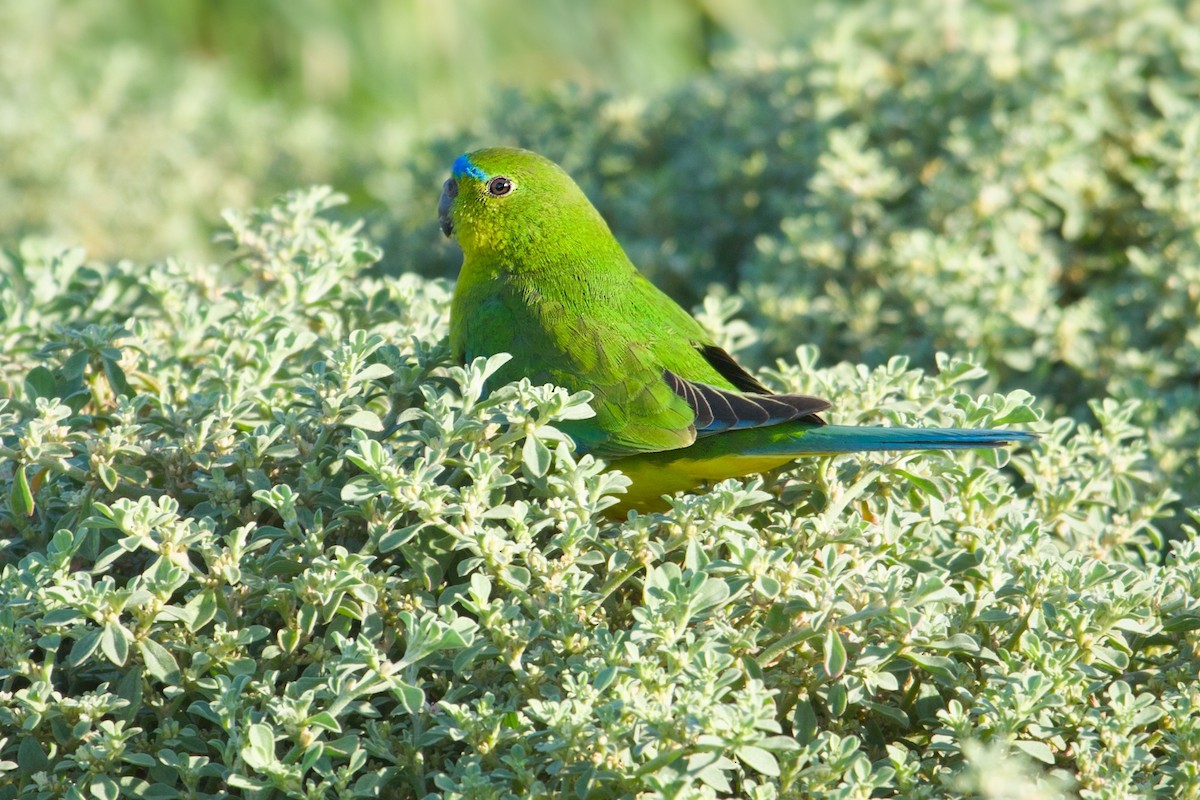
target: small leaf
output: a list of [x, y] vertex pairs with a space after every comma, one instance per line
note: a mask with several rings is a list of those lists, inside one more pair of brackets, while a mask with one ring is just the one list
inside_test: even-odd
[[197, 632], [211, 621], [216, 616], [218, 609], [217, 597], [215, 590], [207, 590], [195, 596], [186, 604], [190, 610], [194, 610], [195, 615], [188, 626], [189, 630], [193, 633]]
[[180, 670], [177, 662], [173, 655], [161, 644], [149, 638], [138, 641], [138, 647], [147, 671], [150, 675], [167, 684], [173, 684], [178, 682], [180, 678]]
[[977, 654], [980, 650], [980, 646], [977, 640], [970, 635], [965, 633], [958, 633], [945, 640], [930, 643], [928, 646], [933, 649], [953, 651], [971, 654]]
[[40, 624], [42, 628], [73, 624], [82, 621], [83, 617], [81, 613], [76, 609], [70, 608], [60, 608], [48, 612], [41, 617]]
[[305, 636], [310, 636], [313, 632], [319, 617], [319, 610], [317, 606], [311, 603], [305, 603], [299, 610], [296, 616], [297, 629]]
[[720, 578], [706, 578], [693, 596], [690, 602], [691, 609], [694, 616], [723, 604], [731, 595], [730, 585]]
[[383, 427], [382, 422], [378, 415], [371, 411], [366, 409], [358, 409], [342, 420], [341, 424], [346, 426], [374, 432], [383, 432]]
[[125, 671], [124, 676], [116, 683], [115, 694], [127, 703], [125, 707], [116, 711], [114, 717], [131, 725], [143, 707], [143, 686], [145, 669], [136, 666]]
[[52, 398], [56, 396], [56, 382], [52, 373], [46, 366], [37, 366], [28, 373], [25, 379], [25, 390], [31, 401], [40, 398]]
[[1131, 721], [1131, 725], [1135, 728], [1149, 725], [1164, 717], [1168, 713], [1164, 709], [1158, 706], [1152, 705], [1140, 709], [1135, 713]]
[[531, 474], [539, 478], [544, 476], [549, 471], [552, 460], [552, 453], [541, 440], [531, 435], [526, 437], [522, 455], [522, 461]]
[[847, 662], [847, 654], [843, 643], [836, 630], [831, 628], [827, 632], [824, 643], [824, 657], [823, 666], [827, 676], [833, 679], [840, 677], [844, 672]]
[[380, 536], [377, 547], [381, 553], [389, 552], [401, 546], [410, 540], [424, 527], [424, 523], [419, 523], [398, 529], [390, 530]]
[[374, 476], [368, 475], [360, 475], [354, 477], [344, 485], [341, 491], [341, 499], [346, 503], [360, 504], [377, 496], [380, 491], [380, 484]]
[[68, 665], [74, 667], [78, 666], [88, 660], [99, 645], [101, 632], [100, 629], [93, 629], [82, 637], [73, 645], [67, 660]]
[[1018, 406], [1005, 414], [992, 420], [992, 424], [996, 425], [1029, 423], [1038, 421], [1038, 415], [1035, 409], [1028, 406]]
[[32, 515], [35, 508], [33, 495], [27, 477], [27, 466], [23, 464], [17, 468], [13, 485], [10, 491], [10, 503], [14, 514], [27, 517]]
[[93, 778], [90, 785], [90, 793], [98, 800], [117, 800], [120, 793], [117, 783], [111, 778], [106, 775], [100, 775]]
[[257, 723], [250, 726], [241, 754], [246, 763], [257, 770], [261, 771], [276, 761], [273, 732], [270, 726], [262, 723]]
[[322, 711], [308, 718], [308, 724], [313, 727], [339, 733], [342, 729], [335, 717], [328, 712]]
[[134, 393], [128, 383], [124, 371], [117, 361], [105, 357], [102, 361], [103, 369], [110, 386], [115, 394], [131, 397]]
[[1043, 763], [1052, 765], [1056, 762], [1052, 751], [1048, 745], [1041, 741], [1023, 740], [1019, 740], [1012, 743], [1019, 749], [1029, 756]]
[[527, 590], [531, 582], [532, 578], [530, 570], [522, 566], [515, 565], [511, 565], [500, 568], [499, 575], [511, 588], [515, 588], [521, 590]]
[[896, 468], [897, 473], [904, 476], [911, 483], [919, 489], [926, 495], [940, 499], [945, 499], [941, 490], [935, 482], [926, 478], [917, 475], [907, 470]]
[[956, 677], [958, 670], [957, 662], [950, 658], [941, 656], [932, 656], [912, 652], [900, 654], [905, 658], [924, 669], [934, 676], [948, 680], [952, 680]]
[[20, 737], [20, 743], [17, 753], [17, 765], [25, 775], [31, 775], [37, 772], [46, 771], [51, 767], [48, 755], [39, 742], [36, 736], [29, 735]]
[[758, 576], [754, 582], [754, 586], [757, 592], [768, 599], [774, 599], [780, 594], [782, 587], [779, 581], [769, 576]]
[[746, 764], [761, 774], [771, 777], [780, 776], [780, 770], [778, 762], [773, 754], [766, 750], [752, 745], [744, 745], [736, 750], [737, 757]]
[[600, 670], [592, 681], [592, 685], [595, 690], [602, 692], [609, 687], [619, 672], [616, 666], [609, 666]]
[[115, 469], [110, 465], [101, 463], [97, 465], [96, 473], [102, 483], [110, 492], [115, 491], [119, 478]]
[[365, 381], [376, 380], [388, 377], [394, 374], [392, 368], [383, 363], [376, 363], [367, 366], [355, 374], [356, 381]]
[[808, 744], [815, 739], [818, 727], [818, 721], [811, 702], [807, 700], [801, 700], [796, 703], [792, 717], [793, 735], [800, 744]]
[[292, 628], [283, 628], [277, 632], [277, 641], [281, 649], [284, 653], [289, 655], [294, 654], [300, 643], [302, 638], [300, 632]]
[[124, 665], [128, 657], [130, 638], [129, 631], [118, 623], [107, 623], [101, 630], [100, 639], [100, 647], [105, 656], [114, 664], [120, 666]]
[[827, 707], [831, 715], [835, 717], [841, 717], [846, 711], [848, 704], [848, 693], [845, 685], [840, 682], [831, 686], [828, 693], [827, 703]]
[[75, 352], [64, 362], [63, 369], [63, 375], [69, 387], [72, 386], [82, 385], [83, 376], [89, 360], [89, 355], [87, 351], [80, 350]]
[[405, 710], [410, 714], [415, 716], [421, 712], [424, 706], [425, 698], [423, 691], [417, 686], [401, 681], [397, 681], [395, 686], [394, 691]]

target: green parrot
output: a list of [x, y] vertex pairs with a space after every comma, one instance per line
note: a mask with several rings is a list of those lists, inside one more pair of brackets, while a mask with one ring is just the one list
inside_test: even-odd
[[771, 470], [802, 456], [871, 451], [989, 448], [1034, 440], [1033, 434], [1003, 430], [917, 429], [829, 425], [819, 416], [831, 403], [815, 397], [772, 393], [721, 349], [690, 314], [639, 273], [585, 194], [559, 166], [534, 152], [492, 147], [457, 157], [437, 209], [442, 232], [457, 239], [464, 256], [451, 307], [450, 346], [458, 363], [507, 351], [513, 356], [492, 379], [496, 386], [523, 377], [593, 394], [594, 417], [559, 424], [580, 451], [606, 459], [633, 481], [617, 511], [633, 508], [643, 511], [664, 507], [663, 496], [711, 481]]

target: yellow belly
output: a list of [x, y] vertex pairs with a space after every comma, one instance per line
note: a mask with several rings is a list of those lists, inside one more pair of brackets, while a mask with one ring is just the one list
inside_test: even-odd
[[707, 481], [716, 481], [768, 471], [793, 461], [796, 455], [748, 456], [730, 454], [700, 459], [686, 457], [687, 449], [631, 456], [614, 461], [611, 468], [619, 470], [631, 479], [632, 483], [621, 502], [608, 511], [609, 515], [623, 518], [630, 508], [643, 513], [661, 510], [668, 507], [661, 495], [669, 495], [682, 490], [692, 490]]

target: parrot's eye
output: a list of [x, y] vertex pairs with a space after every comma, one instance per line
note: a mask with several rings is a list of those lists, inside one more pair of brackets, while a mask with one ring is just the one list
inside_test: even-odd
[[502, 176], [497, 176], [488, 181], [486, 188], [489, 194], [494, 197], [502, 197], [511, 193], [514, 188], [514, 184], [509, 178]]

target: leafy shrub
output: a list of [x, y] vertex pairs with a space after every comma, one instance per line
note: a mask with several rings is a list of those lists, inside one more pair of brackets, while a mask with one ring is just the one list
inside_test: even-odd
[[[239, 93], [219, 67], [173, 66], [128, 42], [73, 36], [95, 11], [4, 6], [5, 21], [53, 26], [62, 46], [43, 51], [21, 36], [0, 54], [2, 178], [0, 284], [0, 741], [0, 797], [442, 796], [1055, 797], [1200, 796], [1197, 668], [1200, 296], [1198, 21], [1188, 4], [1089, 0], [1016, 6], [867, 2], [816, 5], [792, 51], [731, 55], [708, 77], [648, 98], [571, 91], [502, 95], [466, 129], [400, 146], [394, 131]], [[600, 206], [636, 261], [699, 315], [775, 387], [833, 397], [837, 422], [991, 425], [1043, 420], [1039, 447], [1015, 452], [808, 460], [776, 474], [673, 500], [669, 513], [607, 521], [623, 478], [566, 449], [554, 422], [587, 412], [585, 397], [522, 384], [482, 396], [491, 362], [452, 366], [443, 340], [455, 251], [437, 237], [432, 209], [448, 163], [458, 152], [493, 142], [524, 144], [562, 161]], [[311, 179], [329, 179], [372, 211], [361, 228], [327, 189], [293, 194], [266, 211], [227, 216], [229, 251], [212, 264], [193, 258], [216, 204]], [[181, 253], [156, 265], [105, 261], [23, 234], [71, 232], [103, 253]]]
[[[219, 265], [88, 264], [78, 252], [25, 248], [6, 257], [0, 303], [6, 347], [0, 477], [11, 488], [0, 514], [4, 559], [0, 616], [0, 796], [279, 797], [606, 797], [646, 792], [672, 796], [1056, 795], [1069, 786], [1087, 797], [1196, 793], [1200, 723], [1193, 631], [1200, 620], [1200, 551], [1190, 537], [1159, 564], [1159, 522], [1173, 495], [1145, 471], [1148, 455], [1133, 403], [1097, 402], [1098, 428], [1057, 420], [1032, 451], [807, 460], [772, 476], [673, 499], [670, 512], [611, 523], [603, 518], [625, 478], [569, 451], [553, 423], [588, 413], [585, 396], [519, 383], [484, 396], [481, 385], [503, 356], [461, 367], [446, 362], [447, 285], [419, 278], [361, 276], [378, 252], [356, 229], [319, 217], [338, 197], [315, 189], [260, 212], [227, 215], [234, 256]], [[940, 357], [936, 376], [906, 365], [816, 367], [817, 351], [805, 347], [765, 377], [778, 387], [838, 396], [837, 421], [981, 425], [1033, 419], [1028, 393], [972, 395], [985, 373], [976, 363]], [[702, 315], [731, 345], [752, 343], [744, 326], [727, 322], [737, 302], [710, 297]]]

